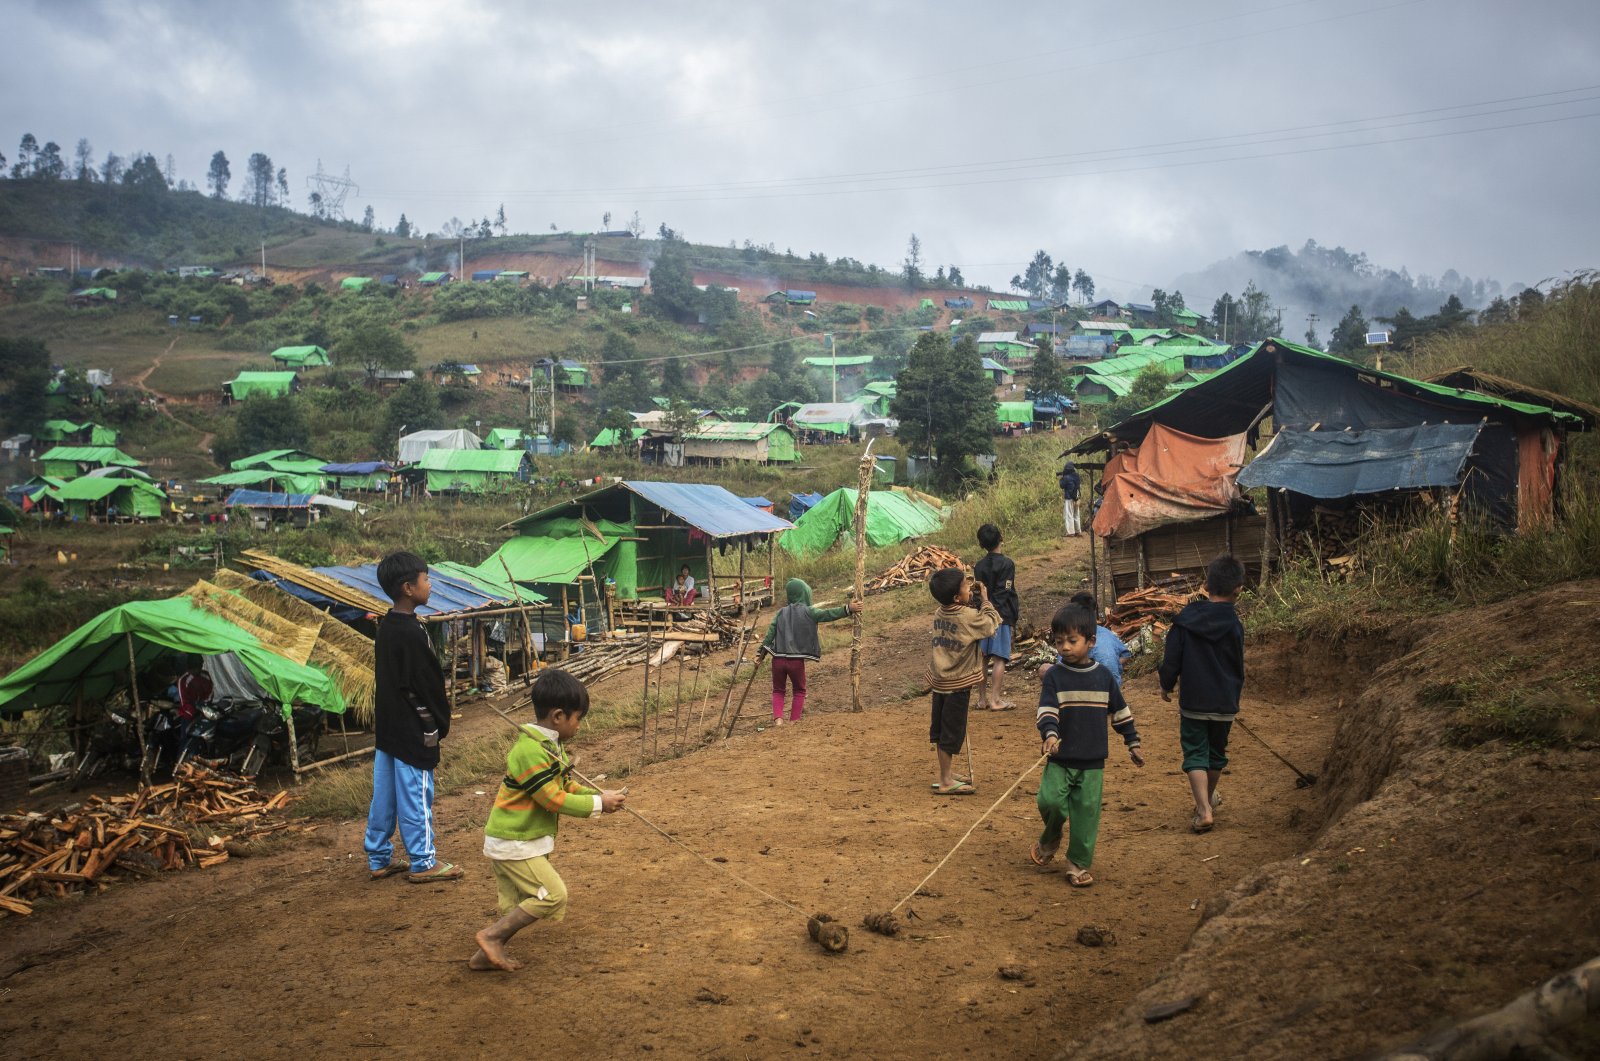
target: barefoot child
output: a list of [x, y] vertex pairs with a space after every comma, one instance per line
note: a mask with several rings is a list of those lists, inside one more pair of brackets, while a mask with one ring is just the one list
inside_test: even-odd
[[940, 606], [933, 617], [929, 677], [933, 697], [929, 741], [935, 745], [938, 774], [932, 790], [941, 795], [967, 795], [976, 792], [969, 778], [954, 777], [953, 762], [965, 742], [970, 692], [983, 678], [980, 642], [994, 634], [1000, 624], [1000, 615], [985, 598], [982, 583], [971, 581], [958, 568], [943, 568], [929, 578], [929, 591]]
[[1001, 624], [993, 635], [982, 642], [981, 651], [988, 670], [983, 706], [992, 711], [1010, 710], [1015, 706], [1003, 698], [1004, 679], [1011, 654], [1013, 631], [1019, 617], [1019, 602], [1015, 587], [1015, 566], [1013, 561], [997, 551], [1004, 537], [994, 524], [984, 524], [977, 532], [977, 542], [987, 553], [974, 567], [973, 578], [984, 587], [985, 595], [1000, 616]]
[[1105, 761], [1108, 755], [1107, 720], [1123, 739], [1136, 768], [1145, 765], [1133, 717], [1109, 671], [1089, 656], [1097, 634], [1094, 612], [1079, 605], [1067, 604], [1052, 617], [1051, 636], [1063, 660], [1048, 671], [1042, 682], [1037, 718], [1043, 754], [1049, 756], [1035, 801], [1045, 826], [1031, 853], [1035, 864], [1047, 867], [1059, 849], [1064, 824], [1069, 830], [1066, 871], [1072, 887], [1088, 887], [1095, 881], [1090, 873], [1098, 832]]
[[[450, 731], [450, 713], [442, 668], [432, 645], [414, 612], [429, 601], [431, 590], [427, 564], [416, 554], [396, 551], [377, 564], [378, 583], [394, 602], [390, 611], [379, 621], [374, 646], [374, 723], [375, 739], [373, 790], [364, 845], [373, 881], [404, 873], [412, 884], [461, 879], [461, 868], [436, 860], [433, 823], [433, 773], [439, 762], [439, 743]], [[397, 826], [410, 862], [394, 861], [392, 838]]]
[[775, 726], [782, 726], [786, 683], [794, 689], [788, 721], [797, 722], [801, 719], [807, 692], [805, 661], [820, 662], [820, 641], [817, 624], [839, 620], [860, 611], [860, 605], [853, 601], [843, 606], [825, 609], [811, 606], [812, 592], [807, 583], [797, 578], [786, 582], [787, 605], [776, 613], [756, 656], [757, 667], [764, 655], [771, 655], [772, 712]]
[[508, 755], [507, 766], [485, 829], [484, 855], [490, 859], [496, 881], [501, 918], [474, 936], [479, 949], [468, 962], [472, 970], [515, 970], [522, 964], [506, 956], [505, 945], [516, 933], [540, 919], [563, 920], [568, 900], [566, 886], [550, 862], [561, 815], [592, 817], [622, 808], [627, 791], [598, 791], [570, 780], [570, 766], [563, 747], [577, 732], [589, 705], [588, 690], [564, 670], [546, 669], [535, 680], [531, 692], [537, 723], [520, 726], [520, 735]]
[[1232, 721], [1237, 717], [1244, 678], [1243, 630], [1235, 604], [1245, 576], [1244, 566], [1234, 556], [1223, 554], [1208, 564], [1206, 580], [1207, 601], [1195, 601], [1183, 607], [1169, 631], [1159, 672], [1163, 700], [1170, 703], [1174, 686], [1179, 686], [1180, 728], [1183, 768], [1188, 777], [1195, 808], [1190, 827], [1194, 833], [1206, 833], [1214, 827], [1214, 809], [1221, 803], [1216, 791], [1221, 772], [1228, 763], [1226, 752]]

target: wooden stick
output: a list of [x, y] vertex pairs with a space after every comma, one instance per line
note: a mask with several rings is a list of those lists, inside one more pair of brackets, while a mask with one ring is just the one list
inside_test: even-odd
[[743, 652], [748, 641], [749, 629], [745, 628], [737, 647], [734, 662], [734, 667], [726, 693], [722, 710], [719, 715], [718, 728], [722, 727], [731, 704], [732, 695], [737, 682], [737, 673], [743, 658]]
[[644, 662], [644, 682], [641, 709], [640, 758], [642, 766], [646, 759], [647, 731], [650, 702], [650, 630], [648, 626], [645, 631], [646, 647]]
[[758, 660], [752, 670], [751, 675], [746, 685], [731, 719], [729, 720], [724, 740], [730, 739], [754, 682], [760, 671], [763, 660]]
[[133, 720], [136, 730], [140, 755], [140, 789], [148, 788], [151, 780], [141, 706], [138, 695], [137, 682], [136, 656], [132, 634], [128, 631], [125, 635], [129, 662], [130, 684], [130, 694], [133, 711]]
[[533, 671], [532, 658], [534, 649], [530, 622], [520, 594], [520, 588], [513, 577], [502, 554], [499, 559], [518, 604], [518, 611], [521, 617], [524, 636], [524, 663], [523, 680], [524, 684], [531, 684]]
[[[864, 598], [864, 570], [866, 550], [866, 523], [868, 499], [874, 464], [871, 452], [876, 438], [869, 440], [860, 460], [858, 471], [858, 495], [854, 511], [855, 561], [853, 596], [852, 600], [859, 608]], [[861, 649], [863, 626], [860, 610], [852, 616], [852, 634], [850, 663], [852, 712], [861, 712], [863, 708], [860, 695]]]
[[685, 650], [680, 648], [678, 656], [679, 660], [675, 690], [672, 747], [673, 753], [677, 755], [680, 745], [679, 728], [681, 713], [681, 697]]

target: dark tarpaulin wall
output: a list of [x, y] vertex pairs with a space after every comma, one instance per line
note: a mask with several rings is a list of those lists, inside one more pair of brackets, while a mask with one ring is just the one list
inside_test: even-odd
[[1460, 482], [1482, 425], [1476, 424], [1441, 424], [1359, 431], [1281, 431], [1270, 444], [1238, 477], [1239, 486], [1280, 488], [1320, 499], [1437, 487], [1455, 488]]

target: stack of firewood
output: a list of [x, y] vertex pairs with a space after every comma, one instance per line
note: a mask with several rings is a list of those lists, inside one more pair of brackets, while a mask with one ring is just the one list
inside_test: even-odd
[[1121, 594], [1106, 616], [1106, 626], [1125, 641], [1146, 627], [1151, 627], [1156, 636], [1164, 635], [1172, 620], [1186, 603], [1199, 598], [1197, 580], [1181, 576], [1151, 580], [1144, 588]]
[[[585, 643], [581, 651], [557, 665], [586, 685], [592, 685], [625, 667], [642, 663], [652, 644], [659, 646], [659, 642], [647, 642], [644, 636], [638, 634]], [[531, 703], [530, 697], [524, 696], [518, 704]]]
[[917, 549], [878, 575], [866, 580], [864, 590], [865, 594], [872, 594], [895, 588], [922, 584], [936, 571], [949, 567], [969, 570], [968, 566], [958, 555], [937, 546], [925, 545]]
[[[295, 826], [292, 822], [264, 820], [288, 803], [287, 791], [264, 797], [249, 780], [184, 763], [170, 783], [111, 798], [92, 796], [85, 803], [51, 813], [0, 816], [0, 914], [30, 915], [33, 902], [42, 898], [63, 898], [74, 891], [103, 890], [109, 882], [193, 867], [208, 868], [229, 860], [227, 844]], [[211, 829], [231, 829], [227, 836], [213, 834]]]

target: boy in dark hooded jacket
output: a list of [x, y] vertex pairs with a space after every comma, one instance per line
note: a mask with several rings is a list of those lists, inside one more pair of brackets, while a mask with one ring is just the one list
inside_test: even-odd
[[1246, 573], [1241, 562], [1226, 553], [1208, 564], [1206, 582], [1207, 600], [1186, 604], [1168, 632], [1159, 673], [1163, 701], [1171, 702], [1173, 688], [1179, 685], [1180, 733], [1184, 770], [1188, 777], [1195, 805], [1191, 828], [1197, 834], [1213, 829], [1217, 782], [1228, 761], [1226, 751], [1231, 725], [1238, 713], [1244, 678], [1243, 630], [1235, 604]]
[[806, 660], [820, 661], [820, 641], [817, 624], [839, 620], [860, 610], [860, 605], [853, 601], [843, 606], [825, 609], [813, 607], [811, 589], [806, 582], [797, 578], [786, 582], [787, 605], [777, 612], [757, 653], [757, 666], [764, 654], [772, 655], [772, 711], [775, 725], [782, 726], [786, 683], [792, 685], [793, 693], [789, 721], [797, 722], [801, 719], [807, 690], [805, 671]]

